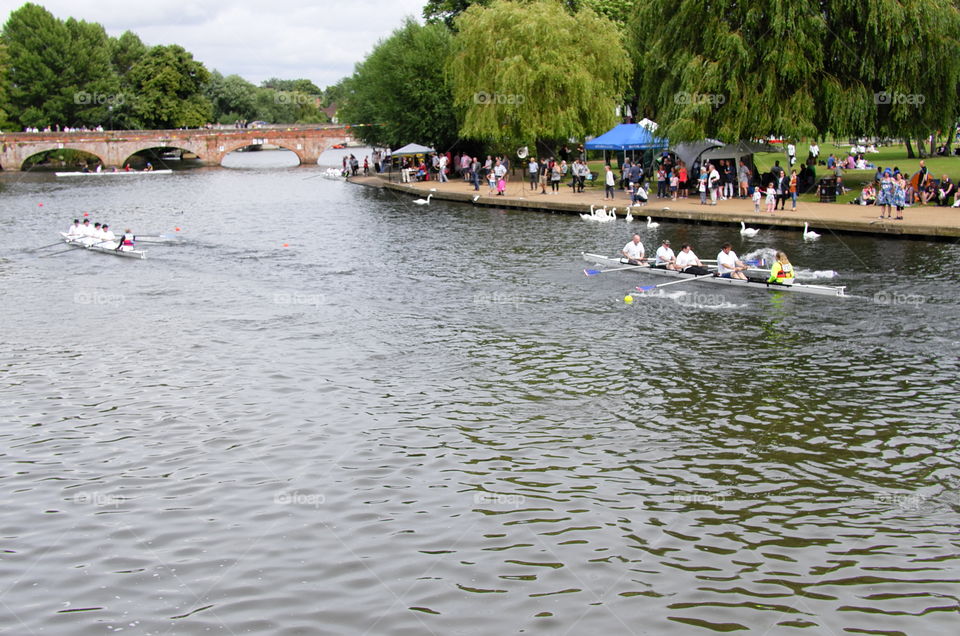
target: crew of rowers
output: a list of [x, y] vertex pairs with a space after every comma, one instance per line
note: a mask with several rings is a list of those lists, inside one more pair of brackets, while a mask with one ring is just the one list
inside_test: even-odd
[[125, 229], [124, 233], [118, 238], [107, 224], [95, 223], [91, 225], [89, 219], [85, 218], [82, 223], [76, 218], [66, 233], [67, 239], [89, 246], [98, 245], [105, 248], [120, 251], [130, 251], [134, 249], [135, 237], [130, 229]]
[[[716, 272], [712, 271], [705, 266], [693, 251], [690, 244], [682, 244], [680, 253], [675, 255], [667, 238], [657, 250], [652, 264], [647, 257], [639, 234], [634, 234], [632, 239], [621, 251], [628, 264], [635, 265], [647, 264], [651, 267], [678, 271], [697, 276], [713, 275], [717, 277], [748, 280], [745, 273], [750, 267], [739, 259], [738, 255], [733, 251], [731, 243], [724, 243], [716, 259]], [[766, 282], [791, 286], [795, 280], [795, 273], [792, 265], [784, 252], [778, 251]]]

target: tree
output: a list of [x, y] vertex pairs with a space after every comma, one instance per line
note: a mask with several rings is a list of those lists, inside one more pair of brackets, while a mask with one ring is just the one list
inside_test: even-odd
[[280, 91], [269, 88], [255, 88], [254, 106], [256, 113], [256, 118], [273, 123], [320, 123], [325, 122], [329, 119], [319, 108], [317, 104], [320, 97], [294, 91]]
[[253, 84], [234, 74], [225, 77], [216, 70], [211, 73], [211, 79], [204, 88], [204, 94], [211, 103], [213, 108], [213, 120], [219, 123], [232, 123], [239, 119], [252, 120], [258, 119], [257, 108], [257, 94], [259, 89]]
[[614, 24], [586, 7], [572, 16], [557, 0], [542, 0], [526, 3], [497, 0], [488, 7], [473, 6], [457, 19], [456, 49], [449, 65], [454, 88], [454, 104], [463, 111], [462, 136], [473, 139], [516, 144], [540, 140], [559, 140], [603, 132], [616, 122], [615, 108], [620, 102], [630, 68], [620, 32]]
[[[717, 0], [710, 3], [651, 0], [640, 5], [630, 25], [630, 38], [637, 66], [636, 94], [642, 97], [641, 110], [663, 126], [657, 131], [675, 142], [713, 137], [728, 141], [774, 134], [792, 137], [835, 135], [889, 134], [895, 135], [937, 128], [944, 117], [956, 113], [958, 72], [958, 21], [956, 3], [944, 4], [937, 0], [876, 0], [868, 4], [855, 0], [823, 0], [772, 6], [768, 1]], [[883, 91], [905, 95], [925, 95], [932, 107], [916, 108], [916, 104], [883, 104]], [[924, 68], [937, 68], [937, 81], [932, 83]]]
[[[938, 130], [952, 129], [959, 106], [957, 87], [960, 77], [960, 3], [923, 0], [885, 0], [867, 5], [851, 0], [835, 0], [820, 3], [832, 46], [828, 47], [826, 67], [836, 83], [852, 89], [847, 92], [857, 99], [837, 103], [841, 108], [846, 107], [848, 120], [833, 124], [832, 129], [845, 128], [855, 135], [880, 135], [907, 139], [924, 137]], [[925, 69], [936, 69], [934, 82]], [[827, 93], [821, 103], [825, 107], [832, 96]], [[850, 50], [858, 50], [858, 55], [845, 54]], [[820, 121], [831, 121], [824, 113]], [[825, 87], [832, 89], [833, 81]]]
[[306, 79], [284, 80], [276, 78], [272, 78], [261, 83], [261, 88], [271, 88], [278, 91], [291, 92], [299, 92], [311, 95], [321, 95], [323, 91], [311, 81]]
[[8, 69], [8, 60], [5, 46], [0, 41], [0, 131], [11, 128], [12, 124], [8, 118], [8, 114], [4, 109], [8, 99], [8, 94], [9, 88], [7, 79]]
[[445, 150], [457, 141], [457, 122], [454, 114], [450, 84], [444, 69], [444, 61], [453, 53], [453, 36], [446, 26], [438, 23], [423, 26], [409, 19], [388, 38], [380, 42], [366, 59], [357, 65], [354, 73], [343, 85], [343, 101], [338, 110], [340, 120], [354, 124], [376, 124], [357, 128], [355, 134], [368, 143], [396, 147], [411, 142], [426, 143]]
[[209, 81], [210, 75], [202, 63], [195, 61], [190, 53], [176, 45], [152, 47], [145, 56], [131, 68], [127, 76], [135, 96], [133, 100], [133, 111], [147, 128], [174, 128], [203, 126], [212, 119], [213, 107], [203, 93], [203, 88]]
[[632, 44], [638, 52], [639, 82], [635, 92], [644, 98], [640, 111], [661, 123], [658, 132], [676, 142], [713, 137], [729, 141], [775, 133], [796, 137], [817, 133], [815, 85], [823, 79], [817, 75], [823, 68], [823, 44], [826, 29], [821, 17], [804, 3], [787, 3], [771, 12], [771, 4], [758, 1], [721, 0], [709, 4], [652, 0], [640, 6], [631, 25]]
[[130, 31], [126, 31], [119, 38], [110, 38], [110, 48], [111, 62], [115, 72], [122, 78], [126, 76], [136, 63], [140, 61], [147, 53], [149, 49], [138, 36]]
[[28, 3], [12, 13], [4, 26], [0, 40], [7, 48], [9, 93], [6, 107], [17, 117], [19, 125], [41, 127], [58, 123], [66, 125], [94, 125], [102, 122], [107, 112], [108, 102], [116, 97], [119, 85], [110, 65], [109, 42], [105, 32], [100, 25], [71, 19], [65, 22], [57, 19], [44, 8], [32, 3]]

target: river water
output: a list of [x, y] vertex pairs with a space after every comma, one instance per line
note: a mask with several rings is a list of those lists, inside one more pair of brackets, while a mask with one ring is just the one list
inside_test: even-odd
[[[952, 243], [829, 235], [805, 244], [798, 233], [766, 229], [749, 241], [727, 226], [585, 222], [577, 217], [434, 202], [418, 207], [401, 195], [325, 179], [320, 168], [292, 168], [283, 152], [231, 155], [231, 168], [203, 168], [155, 177], [56, 179], [51, 175], [6, 173], [0, 177], [0, 220], [7, 229], [0, 267], [4, 331], [0, 351], [1, 529], [0, 632], [12, 634], [597, 634], [804, 633], [943, 634], [955, 632], [960, 608], [960, 486], [958, 245]], [[664, 237], [693, 244], [704, 259], [729, 239], [741, 255], [782, 247], [813, 282], [847, 285], [854, 298], [839, 299], [678, 284], [627, 305], [622, 298], [634, 285], [659, 281], [625, 271], [585, 278], [580, 252], [615, 253], [639, 229], [649, 252]], [[179, 236], [178, 243], [150, 245], [144, 262], [52, 247], [35, 252], [84, 211], [118, 229]]]

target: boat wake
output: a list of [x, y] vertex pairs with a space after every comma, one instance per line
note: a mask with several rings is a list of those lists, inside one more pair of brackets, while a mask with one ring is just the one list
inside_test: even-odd
[[831, 279], [840, 276], [836, 271], [830, 270], [815, 270], [811, 271], [798, 269], [795, 271], [797, 280]]

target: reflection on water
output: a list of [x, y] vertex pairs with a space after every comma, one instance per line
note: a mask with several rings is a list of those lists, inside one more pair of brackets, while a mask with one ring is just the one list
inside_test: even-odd
[[[280, 164], [283, 152], [232, 155], [240, 170], [205, 168], [135, 183], [62, 184], [50, 177], [4, 174], [9, 246], [1, 266], [5, 334], [0, 361], [0, 437], [3, 443], [3, 626], [11, 633], [192, 633], [225, 629], [233, 633], [700, 633], [747, 630], [763, 634], [810, 626], [812, 633], [953, 633], [958, 609], [957, 319], [956, 245], [827, 236], [812, 245], [772, 230], [762, 242], [742, 240], [725, 228], [669, 224], [641, 232], [648, 249], [666, 236], [692, 242], [705, 256], [732, 235], [736, 250], [783, 248], [800, 267], [837, 271], [855, 297], [841, 300], [687, 285], [625, 305], [622, 296], [644, 278], [627, 271], [584, 278], [580, 251], [611, 253], [630, 238], [627, 224], [587, 224], [578, 218], [434, 203], [418, 208], [397, 195], [318, 178], [323, 169]], [[143, 234], [173, 233], [175, 243], [150, 246], [143, 262], [49, 248], [34, 253], [81, 211]]]

